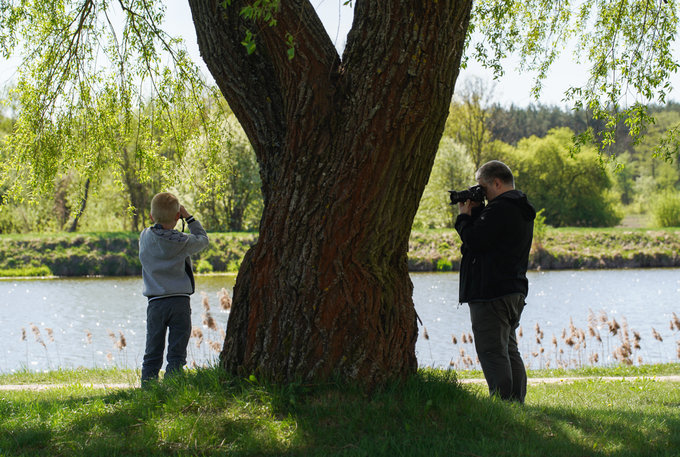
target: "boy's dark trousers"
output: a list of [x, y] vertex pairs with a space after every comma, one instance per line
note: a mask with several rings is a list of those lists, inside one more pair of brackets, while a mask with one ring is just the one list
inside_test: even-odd
[[190, 298], [186, 296], [173, 296], [150, 300], [147, 309], [147, 323], [146, 346], [142, 369], [142, 383], [157, 379], [163, 363], [163, 356], [167, 331], [169, 328], [166, 376], [181, 372], [183, 367], [186, 363], [187, 347], [191, 334], [191, 317]]
[[525, 305], [525, 300], [523, 294], [512, 294], [497, 299], [480, 302], [470, 303], [470, 313], [477, 354], [491, 394], [498, 395], [504, 399], [525, 402], [527, 379], [524, 365], [518, 349], [518, 344], [515, 331], [519, 325], [521, 314]]

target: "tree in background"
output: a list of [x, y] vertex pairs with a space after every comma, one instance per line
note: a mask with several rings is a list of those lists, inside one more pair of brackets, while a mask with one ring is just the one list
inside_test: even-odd
[[[501, 58], [518, 48], [528, 68], [538, 70], [538, 84], [565, 41], [576, 37], [593, 63], [592, 86], [577, 88], [567, 95], [600, 116], [632, 116], [632, 122], [648, 119], [640, 105], [617, 111], [623, 83], [647, 99], [665, 96], [670, 75], [678, 65], [669, 55], [669, 40], [656, 38], [676, 35], [677, 7], [675, 0], [653, 4], [591, 0], [570, 11], [564, 2], [537, 1], [523, 2], [472, 1], [355, 0], [354, 21], [341, 58], [308, 0], [262, 0], [255, 4], [241, 0], [189, 0], [202, 57], [251, 142], [260, 166], [264, 207], [258, 243], [246, 254], [237, 279], [221, 363], [230, 372], [288, 381], [322, 381], [336, 377], [372, 386], [391, 378], [403, 378], [416, 370], [415, 344], [417, 329], [407, 265], [408, 235], [433, 164], [467, 39], [474, 58], [502, 73]], [[88, 66], [69, 56], [85, 54], [107, 28], [96, 19], [112, 3], [93, 0], [65, 4], [42, 0], [17, 8], [8, 0], [0, 3], [0, 20], [8, 25], [0, 43], [7, 55], [19, 32], [35, 46], [32, 80], [38, 82], [40, 96], [26, 99], [26, 135], [33, 131], [42, 140], [45, 106], [55, 107], [54, 94], [68, 94], [78, 100], [85, 91], [75, 82], [64, 91], [63, 74], [72, 82], [84, 81], [70, 76]], [[130, 47], [110, 56], [122, 73], [129, 74], [128, 64], [143, 75], [156, 63], [154, 45], [166, 45], [156, 24], [162, 16], [162, 4], [141, 0], [121, 0]], [[62, 156], [41, 155], [33, 172], [46, 178]]]
[[458, 143], [465, 146], [476, 171], [482, 164], [494, 158], [495, 152], [492, 146], [492, 133], [489, 127], [493, 97], [494, 86], [477, 77], [470, 77], [464, 83], [460, 89], [456, 91], [445, 129], [445, 135], [456, 139]]
[[460, 190], [465, 189], [474, 184], [474, 174], [476, 170], [464, 146], [458, 144], [452, 137], [444, 136], [441, 140], [428, 183], [425, 188], [414, 222], [413, 227], [418, 229], [429, 228], [449, 228], [453, 227], [454, 220], [458, 212], [458, 207], [450, 204], [448, 190]]
[[551, 130], [544, 138], [533, 137], [519, 141], [517, 148], [511, 148], [506, 154], [508, 165], [513, 169], [516, 179], [516, 186], [527, 194], [536, 209], [544, 209], [545, 223], [554, 226], [585, 226], [592, 227], [611, 226], [617, 224], [621, 218], [615, 206], [616, 198], [609, 192], [612, 185], [609, 175], [600, 165], [595, 147], [585, 148], [572, 155], [570, 151], [573, 145], [573, 132], [566, 128]]
[[[261, 185], [257, 161], [254, 151], [233, 113], [224, 119], [223, 132], [221, 139], [222, 145], [219, 149], [229, 153], [207, 155], [199, 143], [204, 140], [199, 138], [190, 149], [191, 151], [185, 163], [187, 174], [190, 178], [184, 180], [179, 192], [190, 197], [205, 228], [210, 231], [252, 231], [257, 230], [262, 210], [262, 197], [260, 189]], [[223, 174], [218, 170], [229, 170]]]

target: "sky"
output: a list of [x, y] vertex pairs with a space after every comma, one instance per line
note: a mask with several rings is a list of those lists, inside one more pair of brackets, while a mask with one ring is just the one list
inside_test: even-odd
[[[516, 61], [509, 60], [505, 66], [507, 72], [500, 80], [494, 81], [492, 73], [477, 63], [471, 61], [466, 69], [462, 70], [457, 81], [457, 87], [461, 87], [468, 77], [479, 77], [490, 86], [494, 86], [494, 99], [503, 105], [525, 106], [538, 103], [530, 94], [533, 81], [532, 74], [521, 74], [515, 71]], [[568, 106], [562, 101], [564, 92], [572, 85], [585, 83], [586, 68], [576, 69], [568, 56], [563, 56], [552, 68], [543, 84], [543, 88], [539, 102], [546, 105]], [[311, 0], [329, 35], [341, 55], [353, 17], [353, 8], [343, 5], [343, 0]], [[198, 50], [188, 2], [179, 0], [173, 0], [167, 3], [167, 24], [172, 32], [183, 36], [191, 53], [197, 62], [201, 61]], [[575, 80], [576, 76], [582, 76], [582, 81]], [[680, 95], [671, 98], [679, 99]], [[677, 85], [680, 91], [680, 81]], [[206, 68], [203, 73], [208, 73]]]
[[[565, 91], [572, 85], [581, 85], [586, 82], [587, 68], [575, 66], [566, 52], [552, 67], [545, 82], [538, 102], [531, 96], [530, 91], [533, 81], [533, 75], [529, 73], [519, 73], [516, 68], [518, 61], [510, 59], [504, 63], [505, 75], [494, 82], [492, 73], [474, 61], [470, 61], [467, 68], [462, 70], [455, 87], [461, 88], [468, 77], [479, 77], [489, 86], [493, 86], [494, 101], [506, 106], [514, 105], [522, 107], [532, 104], [554, 105], [562, 107], [568, 106], [563, 100]], [[184, 38], [189, 53], [201, 67], [208, 80], [210, 76], [199, 54], [194, 27], [191, 18], [190, 9], [186, 0], [169, 0], [166, 4], [166, 30], [173, 35], [178, 35]], [[351, 26], [353, 15], [352, 7], [343, 5], [343, 0], [311, 0], [336, 47], [341, 55], [347, 34]], [[14, 78], [17, 60], [0, 61], [0, 87], [4, 86]], [[669, 96], [669, 100], [680, 100], [680, 76], [676, 76], [674, 83], [675, 89]], [[676, 56], [680, 56], [680, 41], [675, 44]]]

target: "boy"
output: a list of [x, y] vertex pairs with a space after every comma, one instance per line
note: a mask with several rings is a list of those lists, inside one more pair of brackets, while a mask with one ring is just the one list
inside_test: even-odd
[[[206, 233], [201, 224], [190, 215], [173, 194], [165, 192], [154, 195], [151, 204], [151, 220], [156, 224], [141, 231], [139, 246], [139, 255], [142, 267], [143, 285], [143, 295], [148, 296], [146, 345], [142, 368], [142, 386], [157, 378], [163, 362], [166, 332], [169, 328], [166, 376], [181, 372], [186, 362], [187, 347], [191, 332], [191, 320], [190, 297], [195, 287], [190, 255], [199, 252], [208, 246], [209, 241]], [[189, 228], [190, 234], [186, 234], [173, 229], [180, 218], [185, 220]]]

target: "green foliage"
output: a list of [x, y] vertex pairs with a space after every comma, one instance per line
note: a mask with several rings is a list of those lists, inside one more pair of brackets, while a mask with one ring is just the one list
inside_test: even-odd
[[657, 195], [657, 199], [653, 205], [653, 214], [655, 223], [661, 227], [680, 227], [680, 192], [676, 191], [667, 191]]
[[[651, 2], [643, 1], [589, 0], [572, 4], [552, 2], [545, 0], [499, 2], [491, 0], [483, 0], [474, 3], [471, 26], [468, 31], [470, 44], [467, 53], [494, 70], [497, 75], [503, 74], [502, 60], [512, 53], [518, 53], [521, 59], [520, 69], [535, 73], [533, 95], [538, 98], [543, 82], [552, 63], [557, 59], [568, 43], [576, 41], [575, 62], [581, 62], [584, 55], [591, 64], [588, 82], [585, 86], [570, 88], [565, 94], [565, 100], [573, 103], [575, 108], [591, 112], [594, 118], [604, 122], [605, 128], [598, 142], [605, 151], [616, 138], [617, 125], [625, 119], [631, 136], [636, 141], [652, 119], [645, 104], [655, 100], [663, 104], [672, 87], [671, 80], [678, 69], [677, 56], [673, 56], [673, 43], [678, 31], [678, 3], [674, 0]], [[585, 146], [592, 133], [587, 131], [578, 136], [581, 146]]]
[[[259, 168], [254, 151], [241, 127], [234, 116], [230, 115], [224, 119], [221, 128], [222, 135], [218, 146], [213, 148], [192, 148], [185, 161], [185, 178], [178, 187], [179, 193], [186, 196], [201, 218], [201, 222], [208, 231], [257, 231], [263, 206]], [[213, 154], [205, 151], [223, 151]]]
[[456, 91], [456, 96], [451, 106], [444, 134], [464, 145], [476, 171], [482, 164], [495, 157], [490, 127], [491, 107], [494, 86], [490, 87], [481, 79], [472, 77], [465, 80], [461, 89]]
[[53, 274], [47, 266], [42, 265], [35, 267], [16, 268], [6, 269], [0, 269], [0, 277], [33, 277], [50, 276]]
[[206, 273], [211, 273], [213, 272], [213, 268], [211, 264], [206, 260], [204, 259], [200, 259], [195, 263], [194, 268], [197, 273], [205, 274]]
[[128, 1], [116, 3], [118, 20], [113, 20], [112, 5], [97, 2], [39, 1], [21, 5], [4, 1], [0, 6], [0, 49], [6, 56], [20, 52], [19, 45], [32, 51], [25, 54], [16, 85], [9, 93], [16, 117], [13, 132], [5, 141], [0, 177], [3, 204], [50, 197], [67, 174], [74, 183], [67, 198], [73, 200], [71, 217], [75, 217], [80, 208], [86, 182], [96, 190], [106, 180], [112, 180], [126, 196], [130, 220], [128, 227], [137, 230], [141, 227], [150, 196], [161, 187], [166, 188], [181, 180], [182, 163], [189, 146], [198, 144], [196, 137], [207, 139], [201, 145], [205, 150], [218, 144], [211, 140], [220, 124], [219, 92], [206, 86], [197, 68], [189, 59], [181, 40], [168, 36], [159, 28], [164, 16], [164, 3], [152, 1]]
[[453, 267], [453, 265], [451, 261], [450, 260], [441, 258], [437, 260], [436, 269], [436, 271], [452, 271]]
[[533, 244], [534, 248], [541, 249], [543, 248], [543, 244], [546, 237], [548, 226], [546, 223], [546, 219], [544, 214], [545, 210], [544, 207], [537, 212], [536, 217], [534, 221], [533, 240]]
[[527, 193], [531, 202], [538, 208], [545, 208], [546, 223], [555, 226], [611, 226], [617, 224], [621, 217], [615, 208], [615, 200], [610, 192], [611, 180], [608, 174], [600, 166], [596, 151], [591, 148], [584, 148], [578, 154], [570, 155], [573, 133], [567, 129], [556, 129], [544, 138], [531, 138], [520, 141], [517, 147], [509, 152], [508, 163], [515, 173], [517, 187]]
[[442, 138], [428, 183], [423, 193], [418, 211], [414, 221], [413, 227], [418, 229], [423, 228], [439, 228], [452, 227], [458, 208], [450, 205], [448, 190], [462, 190], [474, 184], [474, 166], [461, 145], [457, 143], [451, 138], [446, 136]]

